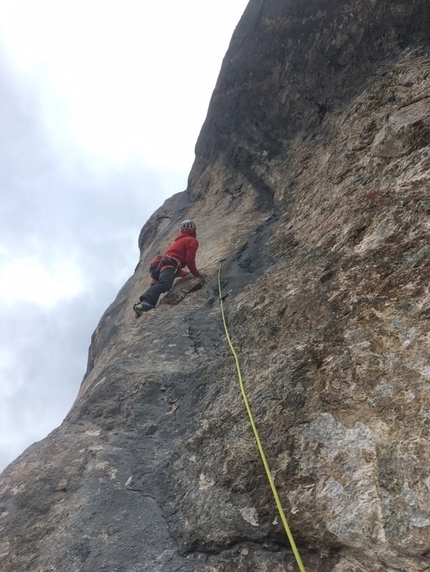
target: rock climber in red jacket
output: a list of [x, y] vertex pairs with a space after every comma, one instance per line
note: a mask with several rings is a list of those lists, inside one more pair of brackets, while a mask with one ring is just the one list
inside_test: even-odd
[[[143, 312], [149, 311], [155, 307], [161, 294], [170, 290], [176, 277], [184, 277], [190, 274], [204, 279], [205, 275], [198, 271], [196, 266], [195, 259], [196, 254], [199, 244], [196, 238], [196, 224], [191, 220], [184, 220], [180, 226], [180, 234], [163, 255], [159, 255], [153, 258], [150, 263], [151, 285], [149, 289], [139, 298], [140, 302], [134, 305], [133, 308], [137, 316], [141, 316]], [[182, 270], [187, 267], [189, 271]]]

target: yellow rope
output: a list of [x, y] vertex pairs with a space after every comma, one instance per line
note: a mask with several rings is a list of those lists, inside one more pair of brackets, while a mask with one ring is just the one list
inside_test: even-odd
[[253, 431], [256, 442], [270, 485], [283, 525], [295, 557], [300, 572], [305, 572], [303, 564], [290, 529], [280, 500], [270, 469], [250, 407], [243, 382], [239, 359], [236, 352], [230, 337], [226, 321], [223, 302], [221, 279], [221, 274], [222, 260], [219, 264], [218, 281], [218, 285], [221, 311], [223, 323], [227, 340], [235, 360], [238, 377], [243, 398]]

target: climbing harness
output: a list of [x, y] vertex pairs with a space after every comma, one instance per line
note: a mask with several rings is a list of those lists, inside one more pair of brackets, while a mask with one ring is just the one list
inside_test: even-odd
[[223, 302], [223, 297], [221, 279], [222, 259], [219, 263], [218, 278], [218, 282], [219, 298], [223, 324], [227, 340], [231, 351], [234, 356], [241, 392], [254, 434], [255, 439], [266, 473], [272, 492], [278, 510], [286, 533], [299, 568], [300, 572], [306, 572], [285, 515], [271, 472], [259, 435], [246, 393], [243, 381], [239, 359], [230, 337], [226, 321]]
[[160, 255], [156, 255], [151, 259], [149, 267], [149, 271], [151, 278], [151, 285], [158, 283], [160, 274], [165, 268], [169, 267], [173, 267], [176, 273], [178, 273], [180, 269], [180, 261], [172, 256]]

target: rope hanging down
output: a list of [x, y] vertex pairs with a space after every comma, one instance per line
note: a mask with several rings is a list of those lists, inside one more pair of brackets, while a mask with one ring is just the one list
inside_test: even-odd
[[269, 466], [259, 435], [248, 400], [245, 389], [242, 376], [239, 359], [236, 352], [230, 337], [226, 321], [223, 302], [223, 298], [221, 280], [221, 275], [222, 261], [219, 262], [218, 283], [219, 296], [222, 319], [227, 340], [231, 351], [234, 356], [241, 392], [254, 434], [255, 439], [266, 473], [272, 492], [277, 507], [286, 533], [299, 568], [300, 572], [306, 572], [287, 521]]

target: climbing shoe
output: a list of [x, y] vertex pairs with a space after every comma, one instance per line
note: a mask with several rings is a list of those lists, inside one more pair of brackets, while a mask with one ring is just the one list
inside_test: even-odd
[[133, 309], [137, 317], [139, 317], [143, 314], [144, 310], [143, 311], [142, 305], [141, 303], [137, 303], [133, 305]]
[[137, 317], [139, 317], [145, 312], [150, 310], [154, 308], [154, 306], [146, 302], [141, 302], [134, 304], [133, 309]]

